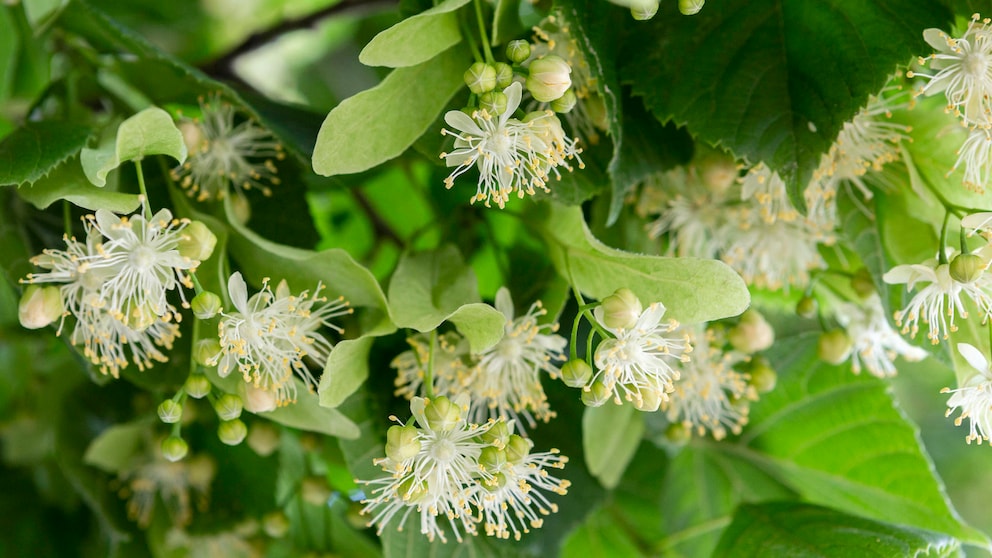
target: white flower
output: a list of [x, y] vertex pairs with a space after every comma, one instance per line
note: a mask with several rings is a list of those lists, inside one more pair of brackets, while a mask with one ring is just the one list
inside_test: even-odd
[[976, 128], [971, 131], [962, 146], [957, 151], [958, 157], [949, 174], [953, 172], [964, 163], [964, 175], [963, 182], [965, 186], [979, 193], [984, 193], [985, 187], [992, 178], [992, 133], [988, 129]]
[[937, 74], [911, 73], [908, 77], [919, 76], [929, 80], [922, 92], [927, 95], [944, 92], [949, 104], [968, 126], [989, 127], [992, 114], [992, 32], [989, 27], [990, 19], [981, 20], [976, 12], [961, 38], [953, 38], [939, 29], [926, 29], [923, 34], [925, 40], [937, 51], [926, 58], [919, 59], [921, 64], [929, 63], [931, 70], [936, 70]]
[[179, 325], [173, 322], [171, 314], [156, 318], [142, 330], [136, 330], [123, 324], [104, 309], [91, 306], [83, 305], [76, 316], [77, 322], [69, 338], [73, 344], [82, 346], [84, 356], [92, 363], [98, 366], [101, 373], [119, 377], [120, 371], [128, 366], [130, 360], [142, 371], [152, 366], [154, 362], [166, 363], [169, 359], [158, 347], [170, 350], [174, 341], [179, 335]]
[[788, 198], [785, 182], [762, 162], [751, 169], [740, 181], [742, 200], [755, 199], [760, 206], [760, 214], [762, 219], [769, 223], [773, 223], [778, 220], [793, 221], [800, 215]]
[[727, 216], [736, 223], [738, 230], [728, 234], [730, 240], [722, 259], [740, 273], [748, 284], [761, 288], [775, 289], [805, 286], [809, 281], [809, 271], [825, 265], [818, 251], [819, 233], [803, 219], [788, 221], [780, 219], [770, 223], [750, 208], [728, 208]]
[[320, 368], [324, 366], [332, 344], [316, 330], [324, 325], [341, 333], [342, 329], [327, 320], [353, 311], [342, 298], [329, 302], [319, 294], [323, 287], [319, 284], [312, 295], [305, 291], [298, 296], [291, 296], [283, 281], [273, 293], [265, 279], [261, 291], [248, 299], [247, 286], [240, 273], [236, 272], [229, 278], [228, 291], [236, 312], [224, 313], [219, 325], [221, 355], [215, 358], [220, 376], [225, 377], [234, 369], [238, 369], [246, 382], [252, 383], [254, 387], [275, 393], [278, 404], [283, 405], [295, 401], [296, 387], [293, 378], [295, 372], [310, 389], [317, 384], [302, 359], [308, 355]]
[[920, 361], [928, 355], [926, 351], [905, 341], [889, 323], [878, 294], [874, 294], [861, 304], [843, 302], [836, 304], [837, 320], [845, 329], [853, 344], [851, 353], [852, 369], [856, 375], [864, 368], [873, 375], [881, 378], [893, 376], [898, 372], [893, 362], [899, 355], [909, 361]]
[[960, 354], [977, 372], [964, 382], [963, 386], [953, 390], [945, 387], [940, 393], [952, 393], [947, 403], [948, 409], [945, 416], [949, 416], [960, 407], [962, 412], [954, 421], [955, 425], [960, 426], [964, 419], [970, 419], [970, 430], [965, 440], [970, 444], [973, 440], [979, 444], [990, 439], [992, 435], [992, 373], [989, 369], [988, 361], [984, 355], [972, 345], [960, 343], [956, 346]]
[[531, 428], [536, 425], [535, 419], [546, 421], [553, 417], [540, 380], [542, 371], [554, 378], [559, 376], [560, 370], [556, 362], [566, 359], [563, 350], [567, 343], [565, 338], [555, 333], [558, 324], [539, 324], [538, 319], [546, 313], [540, 302], [534, 303], [525, 315], [514, 318], [514, 307], [509, 291], [504, 287], [496, 293], [495, 306], [506, 318], [504, 337], [495, 345], [477, 356], [479, 362], [466, 377], [464, 387], [472, 397], [472, 408], [468, 419], [478, 423], [490, 418], [520, 419], [521, 414]]
[[121, 472], [120, 477], [126, 484], [126, 488], [121, 492], [128, 497], [127, 508], [128, 518], [146, 528], [150, 523], [158, 501], [163, 502], [170, 514], [170, 520], [175, 525], [187, 525], [192, 518], [193, 498], [196, 497], [196, 506], [202, 508], [205, 504], [210, 485], [216, 473], [216, 463], [207, 455], [197, 455], [183, 461], [171, 462], [159, 456], [153, 460], [149, 460]]
[[987, 293], [992, 286], [992, 277], [987, 273], [982, 273], [978, 279], [969, 283], [963, 283], [956, 280], [951, 276], [949, 263], [940, 264], [936, 258], [920, 264], [895, 266], [882, 277], [885, 282], [891, 284], [906, 284], [908, 290], [912, 290], [917, 284], [925, 284], [902, 310], [896, 312], [894, 317], [897, 325], [902, 326], [902, 333], [915, 337], [918, 331], [920, 322], [928, 326], [927, 337], [936, 345], [942, 338], [947, 339], [950, 333], [957, 330], [955, 319], [959, 314], [964, 320], [969, 316], [961, 296], [973, 301], [980, 313], [983, 321], [992, 315], [992, 297]]
[[725, 215], [727, 199], [726, 190], [715, 190], [707, 187], [685, 169], [680, 167], [645, 180], [638, 206], [641, 212], [660, 213], [659, 217], [648, 225], [648, 237], [655, 238], [667, 233], [670, 237], [667, 253], [681, 257], [716, 258], [727, 244], [729, 229]]
[[[675, 320], [662, 321], [666, 307], [657, 301], [644, 310], [633, 327], [625, 330], [605, 328], [617, 337], [601, 341], [596, 350], [594, 358], [597, 370], [592, 380], [602, 382], [608, 391], [613, 393], [615, 403], [621, 404], [623, 398], [639, 407], [646, 401], [664, 401], [673, 389], [673, 382], [681, 376], [669, 361], [687, 360], [691, 347], [686, 337], [665, 336], [679, 327]], [[602, 319], [597, 315], [598, 320], [602, 326]]]
[[233, 184], [239, 193], [248, 189], [257, 189], [267, 196], [272, 192], [268, 186], [280, 183], [273, 160], [281, 160], [285, 157], [281, 144], [266, 130], [250, 119], [235, 124], [235, 107], [215, 96], [207, 100], [200, 99], [201, 119], [183, 119], [179, 125], [187, 145], [189, 156], [183, 165], [173, 170], [173, 178], [200, 201], [223, 198], [228, 193], [228, 184]]
[[662, 402], [661, 406], [670, 422], [679, 422], [702, 437], [708, 430], [717, 441], [726, 437], [728, 431], [738, 435], [748, 419], [749, 402], [757, 399], [756, 389], [749, 385], [747, 376], [734, 370], [733, 366], [747, 357], [736, 351], [725, 352], [711, 345], [711, 334], [698, 328], [685, 330], [693, 347], [694, 357], [683, 365], [680, 379], [674, 383], [674, 390], [669, 399]]
[[[446, 396], [453, 396], [460, 392], [459, 386], [465, 385], [471, 366], [467, 363], [470, 359], [468, 342], [456, 332], [450, 332], [437, 336], [433, 354], [433, 385], [434, 393]], [[411, 349], [400, 354], [391, 361], [390, 366], [397, 370], [396, 387], [395, 395], [400, 395], [409, 399], [419, 394], [423, 395], [422, 389], [426, 371], [430, 357], [431, 334], [419, 333], [406, 339]]]

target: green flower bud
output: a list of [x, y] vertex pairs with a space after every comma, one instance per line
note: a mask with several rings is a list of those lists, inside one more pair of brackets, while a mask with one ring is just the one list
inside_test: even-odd
[[264, 516], [262, 520], [262, 528], [267, 535], [272, 538], [283, 538], [288, 532], [290, 527], [288, 519], [282, 511], [278, 510], [269, 513]]
[[494, 423], [490, 429], [485, 432], [479, 437], [481, 442], [499, 448], [504, 448], [510, 436], [510, 432], [506, 422], [501, 420]]
[[209, 258], [213, 251], [217, 241], [216, 237], [206, 225], [199, 221], [193, 221], [182, 230], [182, 237], [178, 244], [177, 249], [181, 256], [197, 261], [202, 262]]
[[146, 303], [142, 305], [132, 307], [125, 317], [125, 324], [129, 327], [139, 332], [143, 331], [158, 321], [160, 317], [154, 310], [151, 305]]
[[501, 90], [511, 85], [514, 75], [512, 67], [504, 62], [498, 62], [493, 65], [496, 72], [496, 87]]
[[507, 464], [507, 454], [504, 450], [491, 446], [482, 448], [478, 461], [480, 466], [487, 472], [494, 473], [501, 471], [503, 467]]
[[272, 411], [278, 407], [278, 403], [274, 393], [269, 390], [258, 388], [251, 384], [247, 383], [242, 383], [239, 392], [243, 389], [242, 396], [243, 402], [246, 410], [253, 413], [262, 413]]
[[495, 89], [497, 82], [497, 74], [496, 69], [492, 66], [482, 62], [476, 62], [464, 73], [463, 77], [464, 81], [472, 93], [479, 94]]
[[592, 377], [593, 371], [589, 364], [585, 361], [580, 359], [577, 359], [566, 362], [561, 369], [562, 380], [567, 386], [575, 388], [581, 388], [585, 386]]
[[422, 480], [418, 483], [413, 475], [409, 478], [400, 484], [397, 488], [397, 493], [403, 501], [411, 504], [415, 504], [427, 494], [428, 490], [427, 482]]
[[184, 389], [189, 396], [198, 399], [205, 397], [211, 390], [211, 385], [208, 379], [202, 374], [196, 373], [198, 374], [191, 374], [187, 379], [184, 385]]
[[774, 331], [760, 313], [755, 310], [751, 309], [743, 313], [738, 324], [728, 331], [728, 340], [735, 349], [749, 354], [764, 350], [770, 347], [774, 341]]
[[18, 306], [18, 315], [21, 325], [28, 329], [40, 329], [60, 319], [64, 312], [63, 302], [59, 288], [52, 286], [43, 287], [32, 284], [25, 289]]
[[659, 409], [662, 401], [662, 391], [642, 388], [639, 393], [640, 399], [635, 399], [633, 403], [636, 409], [643, 412], [654, 412]]
[[196, 318], [203, 320], [212, 318], [222, 310], [222, 303], [219, 296], [211, 292], [204, 291], [194, 297], [191, 303], [191, 308]]
[[479, 108], [484, 110], [491, 115], [502, 115], [507, 109], [508, 99], [506, 95], [499, 91], [491, 91], [479, 95]]
[[178, 423], [182, 418], [183, 405], [170, 399], [167, 399], [158, 405], [157, 412], [158, 416], [163, 423], [170, 424]]
[[224, 421], [218, 426], [218, 437], [225, 445], [235, 446], [240, 444], [247, 436], [247, 427], [244, 422], [239, 419]]
[[193, 357], [196, 363], [205, 366], [215, 366], [217, 357], [221, 354], [221, 347], [217, 338], [207, 338], [198, 341], [194, 348]]
[[971, 283], [979, 279], [985, 271], [988, 264], [982, 257], [974, 254], [959, 254], [951, 260], [949, 269], [951, 277], [956, 281], [960, 283]]
[[851, 287], [861, 299], [866, 299], [876, 293], [876, 289], [875, 284], [867, 268], [862, 267], [855, 272], [850, 281]]
[[385, 452], [387, 457], [394, 462], [403, 462], [416, 456], [421, 451], [421, 442], [419, 438], [419, 430], [412, 424], [402, 425], [393, 425], [387, 431], [387, 440], [385, 446]]
[[461, 409], [446, 397], [441, 396], [431, 400], [427, 400], [424, 411], [428, 424], [432, 430], [439, 431], [450, 431], [457, 425], [461, 418]]
[[562, 96], [571, 85], [570, 73], [571, 69], [567, 62], [559, 56], [553, 55], [547, 55], [532, 62], [529, 67], [529, 74], [525, 84], [534, 99], [540, 102], [551, 102]]
[[494, 492], [506, 486], [508, 480], [505, 474], [501, 473], [495, 473], [491, 479], [482, 482], [483, 487], [490, 492]]
[[806, 295], [799, 300], [796, 306], [796, 314], [801, 317], [809, 319], [815, 317], [817, 313], [817, 303], [815, 299], [810, 296]]
[[692, 432], [691, 425], [682, 423], [673, 423], [666, 429], [665, 436], [668, 441], [677, 444], [684, 444], [689, 442], [692, 438]]
[[239, 396], [228, 393], [221, 396], [214, 404], [214, 408], [219, 418], [224, 421], [232, 421], [240, 417], [243, 409], [243, 404], [242, 400]]
[[555, 112], [562, 114], [567, 113], [573, 109], [577, 102], [577, 98], [572, 88], [569, 88], [561, 97], [551, 102], [550, 108]]
[[521, 463], [528, 457], [533, 446], [533, 442], [528, 439], [515, 434], [509, 437], [505, 449], [505, 453], [507, 461], [512, 464], [517, 465]]
[[660, 2], [657, 0], [645, 0], [640, 2], [632, 3], [630, 9], [633, 19], [640, 21], [644, 21], [652, 19], [656, 14], [658, 10]]
[[301, 495], [303, 500], [308, 503], [315, 506], [323, 506], [327, 504], [331, 494], [331, 490], [326, 478], [314, 476], [310, 476], [303, 479], [301, 483]]
[[161, 451], [164, 458], [171, 462], [176, 462], [184, 458], [188, 452], [188, 444], [181, 437], [175, 436], [170, 436], [161, 442]]
[[689, 15], [689, 16], [697, 14], [703, 7], [705, 3], [705, 0], [679, 0], [679, 11], [684, 15]]
[[245, 196], [239, 192], [236, 191], [231, 194], [230, 200], [233, 218], [236, 222], [243, 225], [246, 224], [251, 217], [252, 212], [250, 204]]
[[253, 424], [246, 440], [249, 447], [257, 454], [262, 457], [266, 457], [270, 455], [278, 448], [280, 441], [280, 435], [279, 430], [268, 421], [258, 421]]
[[731, 157], [719, 152], [710, 152], [699, 159], [696, 164], [702, 183], [711, 192], [717, 194], [724, 194], [736, 182], [739, 172], [736, 162]]
[[603, 323], [611, 329], [630, 329], [635, 325], [643, 310], [642, 304], [634, 293], [626, 288], [620, 288], [601, 302]]
[[531, 46], [526, 40], [514, 40], [507, 43], [506, 50], [506, 57], [515, 64], [521, 64], [530, 57], [531, 51]]
[[852, 341], [845, 331], [841, 329], [834, 329], [821, 334], [818, 340], [817, 351], [819, 358], [826, 362], [836, 365], [845, 361], [850, 355], [853, 345]]
[[601, 380], [597, 380], [584, 388], [581, 395], [581, 400], [586, 406], [593, 407], [598, 407], [603, 405], [613, 397], [613, 393], [606, 386]]
[[773, 390], [777, 382], [777, 374], [767, 359], [761, 356], [757, 356], [752, 359], [747, 368], [747, 373], [749, 376], [749, 383], [758, 393], [767, 393]]

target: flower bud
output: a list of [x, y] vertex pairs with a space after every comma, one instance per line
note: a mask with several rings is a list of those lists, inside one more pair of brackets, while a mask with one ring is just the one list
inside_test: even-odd
[[282, 511], [278, 510], [269, 513], [264, 516], [262, 520], [262, 528], [267, 535], [272, 538], [283, 538], [288, 532], [290, 527], [288, 519]]
[[222, 303], [220, 297], [212, 292], [204, 291], [194, 297], [191, 303], [191, 308], [196, 318], [203, 320], [212, 318], [222, 310]]
[[679, 0], [679, 11], [684, 15], [690, 16], [698, 13], [703, 7], [705, 3], [705, 0]]
[[845, 361], [850, 355], [853, 345], [852, 341], [845, 331], [841, 329], [834, 329], [829, 331], [822, 333], [818, 339], [817, 352], [820, 359], [831, 364], [838, 365]]
[[861, 299], [866, 299], [876, 293], [875, 285], [869, 272], [864, 266], [855, 272], [850, 281], [851, 287]]
[[639, 394], [639, 398], [635, 398], [633, 404], [636, 409], [643, 412], [654, 412], [659, 409], [662, 401], [662, 392], [653, 389], [641, 388]]
[[498, 62], [493, 65], [496, 72], [496, 88], [502, 90], [508, 87], [512, 83], [514, 75], [512, 67], [504, 62]]
[[446, 397], [442, 396], [425, 402], [425, 406], [424, 413], [429, 426], [432, 430], [439, 431], [449, 431], [456, 427], [461, 418], [461, 409]]
[[501, 473], [494, 473], [491, 479], [486, 480], [481, 483], [486, 490], [490, 492], [494, 492], [506, 486], [508, 480], [505, 474]]
[[427, 494], [428, 490], [427, 482], [424, 480], [417, 482], [416, 475], [411, 475], [408, 479], [401, 483], [397, 488], [397, 495], [405, 502], [411, 504], [415, 504]]
[[563, 382], [569, 387], [578, 388], [584, 387], [592, 377], [593, 371], [591, 367], [586, 361], [579, 359], [567, 361], [562, 367], [561, 372]]
[[532, 62], [529, 67], [529, 75], [526, 81], [526, 87], [536, 101], [543, 102], [551, 102], [562, 96], [571, 85], [570, 73], [571, 69], [567, 62], [559, 56], [553, 55], [547, 55]]
[[603, 324], [612, 329], [630, 329], [635, 325], [642, 312], [643, 308], [637, 296], [627, 288], [621, 288], [601, 301]]
[[760, 313], [752, 309], [745, 312], [737, 325], [730, 329], [728, 336], [728, 340], [735, 349], [749, 354], [764, 350], [770, 347], [774, 341], [774, 331]]
[[208, 379], [202, 374], [196, 373], [189, 376], [184, 384], [184, 388], [187, 394], [191, 397], [198, 399], [205, 397], [211, 390], [211, 385]]
[[657, 0], [643, 0], [631, 4], [630, 10], [633, 18], [638, 21], [644, 21], [652, 19], [656, 14], [658, 10], [660, 2]]
[[182, 237], [178, 244], [177, 249], [180, 255], [187, 258], [201, 262], [207, 260], [213, 252], [217, 239], [210, 229], [203, 223], [199, 221], [191, 221], [182, 231]]
[[251, 206], [247, 199], [242, 193], [235, 191], [230, 197], [231, 211], [235, 221], [241, 225], [245, 225], [251, 217], [252, 211]]
[[505, 454], [508, 462], [515, 465], [522, 463], [525, 458], [528, 457], [533, 446], [533, 442], [528, 439], [515, 434], [509, 437], [505, 450]]
[[276, 409], [278, 405], [274, 392], [258, 388], [251, 384], [243, 383], [244, 391], [242, 398], [245, 409], [253, 413], [262, 413], [271, 411]]
[[247, 436], [247, 427], [244, 422], [239, 419], [224, 421], [218, 426], [218, 437], [225, 445], [235, 446], [240, 444]]
[[28, 329], [40, 329], [56, 321], [63, 315], [64, 307], [60, 289], [53, 286], [42, 287], [32, 284], [25, 289], [18, 306], [18, 315], [21, 325]]
[[402, 425], [393, 425], [387, 431], [385, 449], [386, 457], [397, 463], [405, 461], [414, 457], [421, 451], [421, 442], [419, 438], [419, 430], [412, 424]]
[[331, 494], [331, 490], [326, 478], [314, 476], [310, 476], [303, 479], [301, 486], [301, 495], [303, 500], [308, 503], [315, 506], [323, 506], [327, 504]]
[[987, 263], [981, 256], [974, 254], [959, 254], [951, 260], [949, 269], [951, 277], [956, 281], [960, 283], [971, 283], [979, 279], [985, 271]]
[[160, 316], [155, 311], [149, 302], [141, 305], [131, 307], [125, 317], [125, 325], [137, 331], [142, 332], [159, 320]]
[[491, 91], [479, 95], [479, 108], [485, 110], [488, 114], [496, 116], [501, 115], [507, 110], [508, 99], [506, 95], [499, 91]]
[[184, 458], [188, 452], [188, 444], [181, 437], [175, 436], [170, 436], [161, 442], [161, 451], [164, 458], [171, 462], [176, 462]]
[[199, 340], [194, 347], [193, 356], [196, 363], [205, 366], [216, 366], [216, 360], [221, 352], [221, 347], [217, 338], [208, 338]]
[[176, 125], [181, 133], [189, 155], [191, 156], [206, 150], [207, 144], [205, 136], [200, 125], [190, 121], [183, 121]]
[[712, 152], [700, 158], [697, 165], [702, 184], [711, 192], [717, 194], [724, 194], [737, 180], [739, 172], [736, 162], [730, 157], [718, 152]]
[[612, 393], [601, 380], [597, 380], [583, 389], [581, 396], [582, 403], [590, 407], [597, 407], [601, 406], [611, 399]]
[[159, 404], [157, 411], [158, 416], [163, 423], [170, 424], [178, 423], [182, 418], [183, 406], [179, 403], [170, 399], [168, 399]]
[[773, 390], [777, 382], [777, 374], [765, 357], [761, 356], [757, 356], [752, 359], [747, 368], [747, 373], [749, 376], [749, 384], [759, 393], [767, 393]]
[[479, 94], [490, 91], [496, 88], [497, 80], [497, 70], [492, 66], [482, 62], [476, 62], [466, 70], [463, 76], [464, 81], [472, 93]]
[[491, 425], [493, 426], [480, 436], [480, 441], [498, 448], [504, 448], [510, 436], [509, 428], [506, 422], [502, 420], [500, 420]]
[[521, 64], [530, 57], [531, 51], [531, 46], [526, 40], [514, 40], [507, 43], [506, 50], [506, 57], [515, 64]]
[[280, 435], [279, 430], [268, 421], [258, 421], [253, 424], [246, 440], [249, 447], [257, 454], [262, 457], [266, 457], [270, 455], [278, 448], [280, 441]]
[[573, 109], [577, 102], [577, 98], [572, 88], [569, 88], [561, 97], [551, 102], [550, 109], [557, 113], [563, 114], [567, 113]]
[[482, 448], [478, 461], [479, 465], [487, 472], [491, 474], [499, 472], [507, 463], [507, 454], [504, 450], [491, 446]]
[[815, 299], [805, 294], [798, 302], [796, 306], [796, 314], [801, 317], [809, 319], [815, 317], [817, 313], [817, 303]]
[[692, 438], [692, 432], [691, 425], [684, 423], [673, 423], [666, 429], [665, 436], [668, 441], [677, 444], [684, 444], [689, 442]]
[[227, 393], [221, 396], [214, 404], [214, 408], [219, 418], [224, 421], [232, 421], [240, 417], [243, 409], [243, 403], [241, 398], [234, 394]]

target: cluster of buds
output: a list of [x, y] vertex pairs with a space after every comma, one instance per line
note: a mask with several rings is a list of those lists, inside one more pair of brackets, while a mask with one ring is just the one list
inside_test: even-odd
[[172, 426], [172, 433], [162, 443], [161, 448], [163, 456], [170, 461], [178, 461], [184, 458], [188, 450], [188, 445], [180, 434], [187, 398], [208, 400], [215, 412], [220, 423], [218, 427], [218, 437], [225, 445], [236, 446], [243, 442], [248, 433], [247, 425], [240, 418], [245, 405], [238, 395], [228, 393], [214, 394], [209, 380], [202, 373], [193, 373], [187, 379], [183, 386], [172, 398], [162, 401], [157, 408], [158, 417], [164, 423]]

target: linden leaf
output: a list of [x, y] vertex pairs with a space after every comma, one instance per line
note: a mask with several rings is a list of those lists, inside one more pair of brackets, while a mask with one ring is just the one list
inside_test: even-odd
[[357, 339], [340, 341], [334, 347], [329, 356], [318, 386], [319, 402], [321, 406], [334, 408], [339, 406], [348, 396], [355, 392], [367, 378], [369, 373], [369, 353], [375, 338], [367, 336]]
[[81, 161], [86, 177], [96, 186], [104, 187], [108, 173], [127, 161], [140, 161], [144, 156], [160, 154], [167, 155], [181, 163], [185, 161], [187, 154], [187, 149], [181, 133], [168, 113], [158, 107], [151, 107], [132, 116], [121, 123], [115, 136], [105, 138], [96, 149], [82, 148]]
[[109, 473], [118, 473], [128, 465], [132, 457], [139, 453], [143, 448], [144, 441], [149, 429], [149, 425], [143, 421], [111, 425], [94, 439], [87, 448], [82, 458], [84, 463], [98, 468]]
[[629, 403], [617, 405], [610, 401], [599, 407], [588, 407], [583, 415], [582, 422], [582, 432], [583, 448], [588, 469], [606, 488], [613, 488], [617, 486], [624, 472], [637, 450], [645, 429], [644, 415]]
[[0, 143], [0, 185], [17, 185], [34, 183], [75, 155], [84, 147], [90, 132], [88, 127], [65, 123], [48, 121], [29, 123], [13, 132]]
[[123, 214], [132, 212], [140, 206], [140, 200], [138, 195], [112, 191], [94, 186], [83, 174], [77, 159], [73, 159], [56, 167], [47, 175], [28, 187], [18, 188], [18, 195], [39, 209], [45, 209], [57, 200], [66, 200], [80, 207], [95, 211], [99, 209], [104, 209]]
[[369, 66], [404, 67], [416, 65], [428, 61], [461, 41], [458, 17], [455, 11], [467, 4], [470, 0], [446, 0], [436, 6], [406, 19], [379, 33], [365, 46], [359, 55], [359, 62]]

